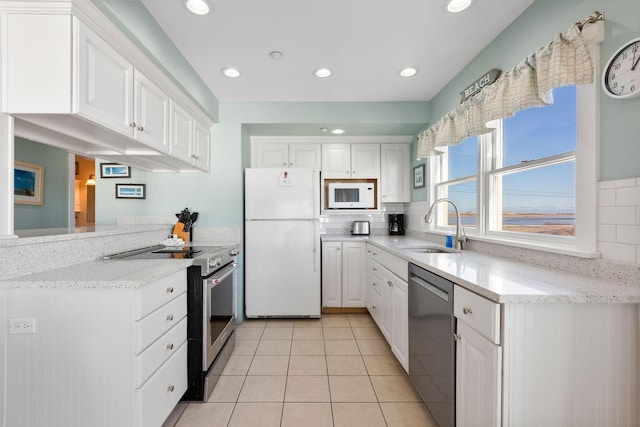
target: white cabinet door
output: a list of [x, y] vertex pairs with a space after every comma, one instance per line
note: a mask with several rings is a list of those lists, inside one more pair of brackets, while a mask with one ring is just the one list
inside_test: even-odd
[[199, 169], [206, 172], [210, 171], [210, 164], [211, 134], [210, 130], [199, 122], [194, 120], [193, 152], [193, 165]]
[[100, 37], [83, 24], [79, 23], [78, 31], [77, 50], [78, 71], [76, 78], [77, 109], [79, 114], [89, 119], [129, 137], [133, 136], [133, 82], [134, 66]]
[[290, 167], [303, 168], [312, 168], [318, 170], [321, 168], [321, 152], [319, 144], [289, 144], [288, 151], [288, 161]]
[[380, 267], [378, 273], [381, 282], [382, 310], [382, 314], [380, 328], [384, 336], [391, 345], [392, 342], [392, 336], [393, 330], [392, 326], [393, 318], [393, 283], [391, 273], [382, 267]]
[[258, 144], [255, 144], [255, 151], [256, 161], [253, 167], [262, 168], [279, 168], [289, 166], [288, 144], [284, 143], [262, 143]]
[[382, 203], [403, 203], [412, 201], [410, 191], [411, 187], [410, 180], [410, 150], [411, 146], [408, 144], [381, 144], [381, 162], [380, 179]]
[[165, 153], [169, 151], [168, 123], [169, 119], [169, 96], [162, 91], [159, 87], [136, 69], [134, 76], [134, 138], [142, 143]]
[[191, 150], [193, 138], [193, 119], [191, 115], [179, 105], [171, 100], [170, 105], [170, 145], [169, 152], [172, 156], [191, 164], [192, 160], [192, 154]]
[[458, 320], [457, 327], [457, 333], [459, 337], [456, 343], [456, 424], [463, 426], [492, 426], [499, 427], [501, 423], [501, 384], [502, 362], [502, 348], [483, 337], [463, 322]]
[[322, 144], [322, 172], [323, 178], [351, 178], [351, 149], [350, 144]]
[[365, 269], [366, 261], [366, 242], [342, 242], [342, 307], [366, 307], [366, 290], [365, 281], [366, 273]]
[[392, 315], [391, 349], [403, 367], [408, 372], [408, 292], [408, 283], [395, 277], [393, 282]]
[[342, 242], [322, 242], [322, 307], [340, 307], [342, 302]]
[[351, 144], [351, 178], [380, 178], [380, 144]]

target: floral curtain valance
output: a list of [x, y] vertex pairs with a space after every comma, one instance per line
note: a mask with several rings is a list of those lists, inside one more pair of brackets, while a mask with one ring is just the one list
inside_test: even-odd
[[447, 114], [436, 123], [418, 135], [417, 154], [419, 158], [443, 153], [436, 148], [457, 144], [468, 137], [487, 133], [491, 131], [486, 125], [489, 121], [514, 116], [518, 111], [528, 108], [553, 104], [552, 89], [559, 86], [588, 84], [592, 83], [594, 71], [589, 52], [578, 25], [573, 25], [563, 34], [557, 34], [553, 41], [530, 55], [512, 69], [502, 74], [500, 78], [477, 94], [462, 103], [455, 109]]

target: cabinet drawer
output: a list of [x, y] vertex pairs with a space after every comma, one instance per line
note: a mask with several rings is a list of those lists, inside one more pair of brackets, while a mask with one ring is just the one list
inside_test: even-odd
[[406, 282], [408, 282], [408, 261], [400, 257], [394, 255], [393, 258], [392, 272], [402, 279]]
[[393, 254], [389, 252], [383, 250], [377, 247], [372, 247], [372, 255], [373, 259], [388, 269], [391, 270], [393, 266]]
[[374, 321], [379, 325], [381, 320], [382, 312], [382, 296], [372, 287], [368, 287], [367, 304], [367, 308]]
[[136, 411], [138, 419], [137, 425], [143, 427], [154, 427], [161, 426], [176, 405], [187, 388], [187, 345], [185, 342], [170, 359], [140, 388], [136, 390]]
[[466, 323], [472, 328], [482, 335], [496, 344], [500, 344], [500, 305], [485, 298], [456, 285], [454, 288], [454, 314], [456, 318]]
[[371, 291], [376, 293], [381, 296], [382, 294], [380, 273], [382, 268], [377, 263], [373, 263], [369, 277], [369, 282], [368, 287]]
[[174, 354], [187, 339], [187, 319], [185, 318], [168, 331], [145, 350], [135, 358], [136, 368], [136, 388], [141, 386], [164, 362]]
[[173, 326], [180, 322], [187, 315], [187, 298], [185, 292], [182, 295], [157, 310], [135, 324], [136, 330], [136, 354], [140, 354], [141, 352]]
[[136, 290], [135, 299], [135, 320], [138, 320], [185, 292], [187, 288], [186, 270], [181, 270], [146, 286]]

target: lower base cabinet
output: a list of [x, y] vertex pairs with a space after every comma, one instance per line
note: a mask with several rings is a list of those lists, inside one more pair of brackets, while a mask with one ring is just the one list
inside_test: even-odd
[[408, 268], [408, 262], [403, 259], [370, 244], [367, 250], [368, 257], [367, 262], [368, 267], [367, 284], [367, 308], [376, 323], [390, 346], [392, 351], [404, 369], [408, 372], [408, 286], [407, 282]]
[[365, 265], [366, 259], [366, 242], [343, 241], [345, 242], [322, 242], [322, 307], [343, 307], [362, 308], [366, 307]]
[[4, 367], [6, 385], [4, 425], [26, 427], [58, 426], [125, 427], [160, 427], [187, 389], [186, 270], [181, 270], [140, 288], [52, 288], [32, 287], [5, 289], [6, 318], [35, 319], [35, 334], [6, 334]]

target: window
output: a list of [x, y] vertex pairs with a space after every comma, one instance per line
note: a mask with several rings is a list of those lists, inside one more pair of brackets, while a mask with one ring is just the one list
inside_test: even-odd
[[[553, 89], [554, 105], [523, 110], [511, 118], [500, 120], [493, 124], [497, 129], [492, 133], [470, 138], [455, 146], [447, 147], [443, 155], [432, 158], [433, 200], [445, 197], [452, 199], [459, 208], [462, 224], [470, 235], [541, 241], [551, 243], [575, 245], [576, 229], [577, 169], [579, 105], [577, 101], [579, 88], [571, 86]], [[441, 231], [456, 224], [455, 212], [449, 204], [440, 204], [435, 229]]]

